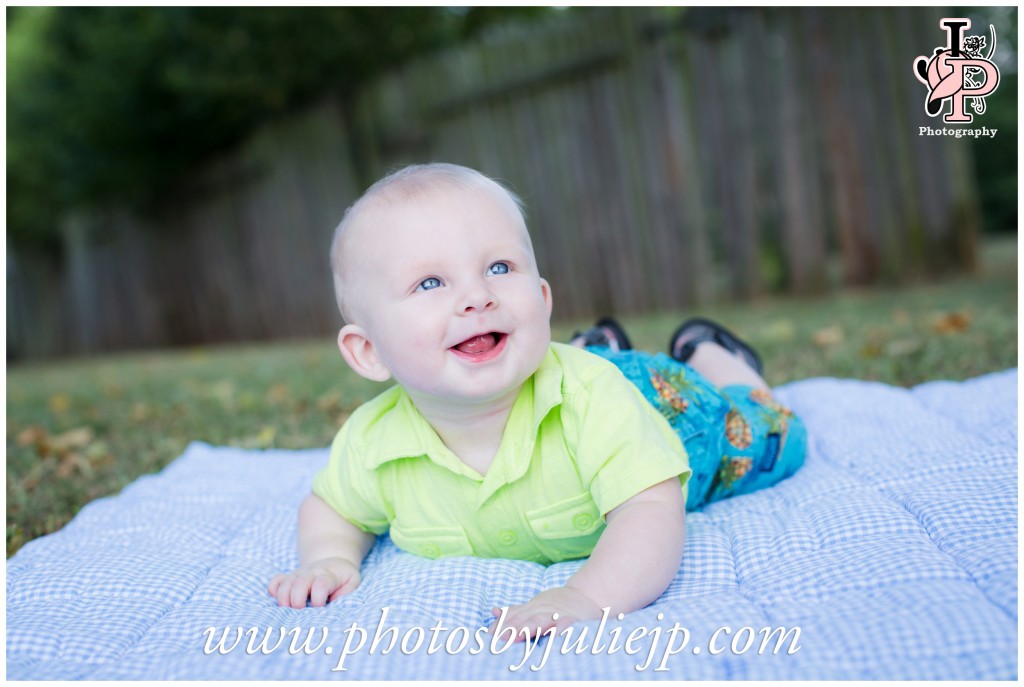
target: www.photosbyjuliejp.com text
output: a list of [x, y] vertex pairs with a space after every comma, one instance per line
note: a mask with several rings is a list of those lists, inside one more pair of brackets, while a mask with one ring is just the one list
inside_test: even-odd
[[[241, 627], [208, 628], [202, 633], [205, 638], [204, 653], [224, 655], [238, 651], [253, 655], [285, 651], [292, 655], [339, 655], [331, 672], [346, 671], [346, 659], [361, 652], [384, 655], [396, 651], [409, 655], [425, 652], [429, 656], [443, 651], [452, 655], [464, 652], [475, 655], [488, 651], [493, 654], [511, 653], [510, 671], [516, 672], [525, 668], [535, 672], [543, 669], [556, 647], [559, 654], [625, 654], [637, 657], [635, 671], [665, 672], [670, 670], [670, 659], [686, 652], [692, 655], [794, 654], [799, 650], [800, 627], [720, 627], [702, 641], [696, 640], [688, 629], [676, 623], [671, 627], [635, 627], [628, 631], [621, 627], [608, 627], [610, 609], [605, 608], [596, 629], [586, 626], [572, 626], [557, 632], [552, 628], [531, 640], [526, 631], [504, 625], [507, 608], [503, 608], [492, 633], [488, 628], [445, 627], [440, 621], [430, 628], [389, 626], [387, 620], [390, 609], [384, 606], [377, 627], [370, 631], [354, 622], [338, 633], [329, 628]], [[663, 621], [665, 616], [659, 612], [656, 620]]]

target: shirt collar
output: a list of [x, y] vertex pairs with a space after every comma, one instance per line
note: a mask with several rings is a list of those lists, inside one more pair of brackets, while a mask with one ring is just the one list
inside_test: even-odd
[[[514, 403], [498, 453], [487, 475], [488, 479], [492, 475], [503, 484], [519, 478], [526, 472], [540, 425], [553, 408], [561, 404], [562, 368], [554, 351], [550, 347], [539, 368], [524, 384]], [[368, 438], [368, 468], [374, 469], [390, 461], [406, 458], [426, 456], [434, 462], [456, 473], [480, 481], [479, 473], [467, 466], [445, 446], [433, 428], [421, 414], [405, 391], [399, 387], [393, 387], [394, 401], [381, 416], [374, 432]]]

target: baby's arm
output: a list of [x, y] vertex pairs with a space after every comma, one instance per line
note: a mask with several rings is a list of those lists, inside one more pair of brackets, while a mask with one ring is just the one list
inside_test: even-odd
[[361, 582], [360, 569], [363, 560], [375, 541], [375, 536], [363, 531], [343, 518], [331, 507], [314, 493], [304, 499], [299, 509], [298, 538], [299, 568], [288, 574], [277, 574], [268, 583], [268, 593], [276, 597], [279, 606], [305, 609], [307, 598], [315, 608], [355, 590]]
[[[608, 513], [607, 524], [590, 558], [564, 586], [542, 592], [525, 604], [511, 608], [503, 624], [520, 630], [528, 628], [533, 637], [554, 626], [559, 631], [575, 622], [600, 618], [604, 607], [610, 607], [612, 617], [640, 609], [657, 599], [668, 586], [679, 568], [682, 557], [685, 533], [685, 504], [678, 478], [672, 478], [642, 491]], [[551, 619], [554, 613], [560, 614], [557, 620]]]

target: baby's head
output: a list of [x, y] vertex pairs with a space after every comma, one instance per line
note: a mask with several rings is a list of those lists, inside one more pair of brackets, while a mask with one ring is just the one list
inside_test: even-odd
[[513, 392], [539, 367], [550, 342], [550, 286], [539, 274], [518, 198], [495, 181], [469, 168], [447, 164], [409, 166], [378, 181], [347, 210], [332, 242], [331, 263], [338, 306], [347, 323], [339, 334], [339, 347], [347, 363], [362, 376], [383, 381], [393, 376], [413, 396], [463, 400], [488, 400]]

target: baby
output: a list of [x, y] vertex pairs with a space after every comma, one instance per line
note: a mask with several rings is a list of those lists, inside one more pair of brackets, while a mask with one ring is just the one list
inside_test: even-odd
[[407, 167], [375, 183], [346, 213], [335, 234], [330, 255], [338, 303], [346, 323], [337, 336], [340, 353], [354, 371], [370, 380], [398, 382], [352, 414], [333, 442], [329, 464], [318, 474], [298, 513], [298, 570], [273, 577], [267, 589], [282, 607], [321, 606], [359, 587], [361, 564], [378, 535], [388, 532], [398, 548], [427, 557], [466, 555], [523, 559], [545, 564], [590, 556], [564, 586], [548, 590], [507, 611], [504, 624], [534, 635], [582, 621], [638, 610], [660, 597], [676, 574], [683, 554], [686, 507], [779, 481], [802, 464], [804, 437], [800, 421], [772, 400], [750, 348], [713, 322], [695, 321], [679, 330], [672, 343], [673, 358], [633, 352], [622, 330], [610, 320], [576, 339], [577, 347], [550, 341], [551, 287], [539, 273], [519, 200], [500, 184], [473, 170], [447, 163]]

